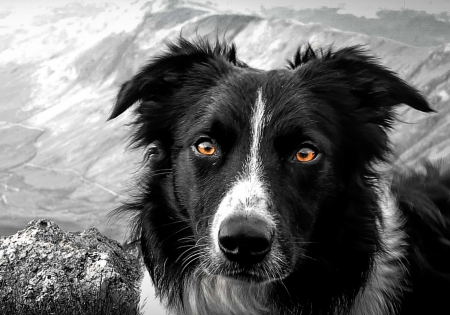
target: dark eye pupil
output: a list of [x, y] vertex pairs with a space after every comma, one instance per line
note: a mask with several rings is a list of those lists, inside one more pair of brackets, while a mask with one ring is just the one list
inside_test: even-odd
[[299, 151], [299, 155], [303, 157], [306, 157], [313, 152], [312, 151], [311, 149], [303, 148]]
[[208, 142], [204, 142], [199, 145], [202, 149], [203, 149], [207, 151], [211, 151], [213, 148], [212, 144]]

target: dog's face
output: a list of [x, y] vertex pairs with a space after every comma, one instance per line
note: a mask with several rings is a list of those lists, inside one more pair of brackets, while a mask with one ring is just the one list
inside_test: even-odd
[[204, 252], [201, 263], [208, 273], [258, 281], [263, 281], [288, 275], [302, 255], [309, 238], [319, 210], [336, 189], [336, 167], [333, 163], [333, 157], [340, 155], [338, 146], [342, 143], [335, 128], [327, 119], [334, 120], [335, 114], [305, 88], [295, 74], [286, 71], [266, 73], [236, 69], [217, 81], [217, 85], [204, 92], [202, 100], [190, 106], [183, 118], [176, 122], [174, 147], [177, 152], [172, 152], [175, 192], [180, 209], [184, 209]]
[[[139, 222], [144, 251], [152, 246], [167, 247], [163, 250], [146, 250], [156, 260], [177, 265], [181, 273], [190, 270], [242, 281], [265, 282], [286, 278], [310, 259], [325, 261], [344, 246], [352, 248], [361, 243], [371, 252], [376, 242], [375, 222], [377, 215], [374, 198], [369, 187], [373, 178], [372, 164], [383, 159], [388, 151], [385, 129], [391, 125], [393, 106], [403, 102], [422, 111], [430, 110], [423, 98], [413, 89], [356, 48], [350, 48], [317, 56], [309, 49], [289, 69], [262, 71], [250, 68], [236, 60], [233, 48], [211, 47], [206, 44], [194, 44], [181, 40], [178, 45], [172, 45], [169, 52], [155, 60], [122, 87], [112, 117], [118, 116], [138, 100], [135, 140], [138, 146], [149, 147], [147, 164], [150, 171], [141, 178], [146, 182], [144, 196], [134, 208], [140, 211]], [[371, 229], [362, 229], [361, 224], [370, 225]]]

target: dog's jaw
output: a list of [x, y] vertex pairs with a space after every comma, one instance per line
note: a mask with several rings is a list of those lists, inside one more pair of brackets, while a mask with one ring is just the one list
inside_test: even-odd
[[402, 262], [406, 253], [406, 234], [402, 228], [403, 224], [403, 220], [399, 212], [397, 203], [392, 193], [387, 179], [381, 180], [379, 191], [379, 203], [382, 215], [383, 222], [378, 222], [383, 251], [376, 254], [373, 268], [365, 287], [360, 290], [351, 313], [353, 315], [363, 314], [380, 315], [384, 315], [395, 314], [398, 309], [401, 296], [405, 285], [404, 281], [406, 272], [406, 268]]
[[219, 276], [210, 276], [200, 272], [197, 276], [190, 278], [186, 285], [184, 297], [184, 310], [175, 314], [194, 315], [227, 315], [231, 314], [242, 315], [254, 315], [273, 314], [272, 310], [269, 303], [269, 296], [271, 283], [259, 284], [232, 280]]

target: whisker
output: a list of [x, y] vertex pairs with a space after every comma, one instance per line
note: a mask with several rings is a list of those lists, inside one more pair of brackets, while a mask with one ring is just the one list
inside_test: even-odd
[[183, 227], [177, 231], [173, 233], [161, 241], [159, 245], [162, 245], [163, 241], [164, 242], [171, 237], [175, 236], [174, 235], [179, 233], [189, 228], [190, 228], [190, 226], [187, 226]]
[[177, 240], [180, 241], [186, 241], [184, 240], [193, 241], [195, 240], [195, 237], [190, 235], [188, 236], [183, 237]]
[[182, 267], [181, 274], [183, 274], [185, 269], [193, 262], [199, 257], [203, 255], [204, 254], [200, 251], [194, 253], [187, 258], [186, 259], [182, 264]]
[[156, 228], [160, 228], [165, 227], [176, 224], [183, 223], [187, 223], [183, 220], [178, 220], [168, 223], [156, 226]]
[[[200, 241], [208, 237], [209, 236], [205, 236], [201, 237], [196, 241], [195, 246], [200, 246], [198, 245]], [[201, 246], [205, 246], [206, 244], [205, 245], [201, 245]]]
[[189, 254], [190, 256], [189, 252], [193, 250], [195, 254], [197, 251], [197, 249], [192, 247], [191, 247], [187, 249], [182, 252], [178, 257], [175, 262], [176, 263], [178, 263], [178, 261], [186, 259], [184, 257], [186, 254], [187, 256], [186, 260], [187, 259], [190, 257]]

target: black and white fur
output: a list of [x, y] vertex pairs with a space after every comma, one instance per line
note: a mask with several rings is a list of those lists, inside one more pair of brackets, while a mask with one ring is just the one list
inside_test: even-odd
[[[380, 171], [379, 165], [388, 165], [390, 146], [386, 133], [394, 119], [394, 107], [403, 103], [423, 112], [433, 111], [420, 93], [382, 66], [359, 46], [318, 52], [309, 47], [297, 53], [286, 69], [264, 71], [252, 68], [237, 59], [235, 45], [211, 44], [201, 38], [191, 42], [181, 38], [165, 52], [155, 58], [121, 88], [110, 119], [117, 117], [136, 103], [133, 144], [146, 150], [143, 169], [134, 196], [117, 211], [131, 211], [133, 218], [133, 238], [140, 242], [144, 260], [160, 298], [171, 314], [201, 315], [336, 314], [448, 314], [450, 291], [450, 174], [428, 163], [422, 172]], [[314, 160], [299, 163], [296, 153], [314, 151]], [[215, 149], [212, 155], [202, 154], [198, 148], [206, 145]]]

